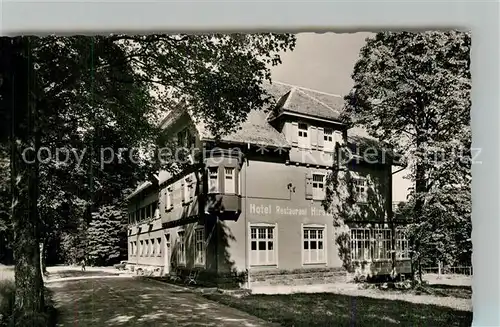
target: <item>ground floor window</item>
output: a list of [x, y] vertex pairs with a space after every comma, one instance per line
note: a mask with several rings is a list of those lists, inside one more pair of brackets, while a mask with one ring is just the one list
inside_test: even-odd
[[396, 232], [396, 258], [399, 259], [409, 259], [409, 246], [408, 239], [406, 233], [403, 229], [397, 229]]
[[326, 263], [325, 246], [324, 242], [325, 240], [325, 227], [312, 227], [304, 226], [303, 229], [303, 256], [302, 254], [304, 264], [317, 264]]
[[186, 264], [186, 260], [185, 241], [185, 232], [183, 231], [179, 231], [178, 234], [178, 249], [177, 256], [178, 264], [184, 265]]
[[144, 252], [144, 241], [142, 240], [141, 239], [140, 244], [139, 253], [141, 257], [143, 256]]
[[272, 265], [276, 265], [276, 250], [275, 225], [252, 225], [250, 228], [250, 253], [251, 265], [255, 266]]
[[162, 247], [161, 240], [162, 240], [160, 236], [158, 239], [157, 237], [157, 252], [156, 252], [158, 257], [160, 257], [162, 254]]
[[204, 227], [200, 227], [195, 230], [195, 264], [200, 265], [204, 265], [205, 263], [205, 248], [204, 231]]
[[[355, 229], [351, 229], [351, 256], [352, 260], [357, 261], [382, 260], [390, 260], [392, 251], [392, 231], [388, 228], [359, 228]], [[398, 229], [395, 235], [395, 241], [396, 259], [405, 259], [409, 257], [408, 248], [408, 241], [403, 231]]]
[[392, 241], [392, 234], [390, 229], [373, 229], [373, 259], [379, 260], [380, 259], [391, 259], [391, 255], [392, 247], [391, 249]]
[[151, 239], [151, 256], [154, 256], [156, 253], [156, 248], [155, 239], [153, 239], [155, 238]]
[[353, 261], [362, 260], [371, 260], [371, 236], [370, 229], [352, 229], [351, 232], [351, 257]]
[[145, 240], [145, 256], [149, 256], [150, 252], [150, 244], [149, 240]]

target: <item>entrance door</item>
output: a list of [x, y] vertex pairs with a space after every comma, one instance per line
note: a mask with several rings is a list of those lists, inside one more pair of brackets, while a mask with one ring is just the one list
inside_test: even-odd
[[164, 274], [169, 274], [170, 266], [170, 234], [165, 234], [164, 251]]

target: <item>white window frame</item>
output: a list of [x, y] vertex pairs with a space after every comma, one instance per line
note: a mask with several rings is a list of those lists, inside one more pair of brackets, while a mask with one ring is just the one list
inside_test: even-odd
[[[208, 193], [219, 193], [219, 167], [209, 167], [208, 170]], [[214, 178], [215, 180], [215, 185], [212, 185]], [[213, 188], [211, 187], [214, 186]]]
[[186, 234], [185, 230], [181, 230], [177, 232], [178, 242], [179, 245], [177, 253], [177, 263], [180, 265], [186, 265]]
[[324, 134], [323, 139], [323, 148], [324, 152], [334, 152], [335, 148], [335, 132], [333, 128], [324, 128], [323, 133]]
[[373, 248], [372, 243], [372, 230], [369, 228], [354, 228], [350, 230], [350, 239], [351, 259], [353, 262], [368, 261], [372, 261], [372, 252]]
[[[227, 194], [236, 194], [236, 173], [235, 175], [236, 169], [233, 167], [224, 167], [224, 193]], [[230, 174], [227, 173], [230, 172]]]
[[[302, 244], [301, 242], [302, 264], [305, 265], [327, 265], [327, 225], [313, 224], [302, 224]], [[311, 249], [311, 244], [315, 242], [316, 244], [316, 249]], [[319, 249], [319, 244], [322, 244], [322, 249]], [[307, 250], [305, 248], [307, 242]], [[318, 236], [321, 234], [321, 237]]]
[[391, 229], [387, 228], [372, 228], [373, 248], [373, 252], [372, 256], [374, 261], [384, 261], [391, 260], [392, 246], [392, 233]]
[[409, 250], [409, 242], [406, 231], [405, 230], [401, 228], [397, 228], [395, 232], [396, 233], [395, 237], [396, 247], [395, 245], [396, 255], [396, 259], [402, 260], [406, 259], [410, 259]]
[[166, 188], [166, 192], [165, 207], [166, 211], [170, 211], [173, 207], [173, 191], [172, 186], [167, 186]]
[[204, 226], [200, 226], [196, 228], [195, 229], [195, 265], [200, 266], [205, 266], [206, 260], [205, 234], [205, 228]]
[[368, 189], [368, 180], [366, 177], [357, 175], [359, 176], [353, 176], [353, 190], [354, 188], [355, 198], [356, 198], [358, 202], [365, 202], [367, 201]]
[[151, 238], [153, 239], [150, 239], [151, 247], [150, 256], [155, 256], [156, 252], [156, 247], [155, 238]]
[[[309, 124], [301, 122], [298, 122], [297, 142], [299, 148], [310, 148], [310, 128]], [[301, 127], [305, 127], [306, 128], [301, 128]]]
[[149, 239], [146, 239], [145, 242], [145, 255], [147, 258], [150, 254], [150, 244]]
[[242, 177], [243, 174], [242, 171], [241, 167], [238, 171], [238, 194], [240, 195], [244, 194], [242, 192]]
[[[312, 192], [313, 200], [324, 200], [326, 196], [325, 185], [326, 174], [321, 172], [313, 172], [312, 175]], [[321, 176], [322, 180], [323, 181], [315, 181], [315, 176]], [[322, 187], [321, 188], [318, 186], [322, 185]]]
[[184, 196], [184, 201], [185, 203], [190, 202], [190, 194], [191, 182], [191, 178], [192, 177], [188, 176], [184, 178], [184, 190], [183, 188]]
[[157, 249], [157, 257], [161, 257], [162, 255], [162, 239], [161, 237], [157, 237], [156, 239]]
[[[277, 235], [278, 228], [277, 224], [255, 223], [249, 223], [248, 228], [248, 237], [249, 247], [248, 247], [250, 262], [250, 267], [278, 267], [278, 233]], [[259, 242], [265, 242], [266, 250], [262, 250], [258, 250], [259, 246]], [[265, 229], [265, 238], [260, 238], [259, 229]], [[255, 255], [258, 257], [256, 262], [253, 261], [253, 251], [257, 251]], [[273, 250], [267, 250], [269, 246], [269, 242], [272, 242]], [[252, 238], [252, 229], [256, 229], [255, 234], [256, 238]], [[252, 250], [252, 243], [255, 242], [256, 250]], [[272, 238], [269, 238], [269, 230], [272, 230]], [[270, 259], [270, 252], [274, 253]], [[265, 253], [259, 253], [259, 251], [265, 251]], [[261, 261], [261, 255], [263, 256]]]

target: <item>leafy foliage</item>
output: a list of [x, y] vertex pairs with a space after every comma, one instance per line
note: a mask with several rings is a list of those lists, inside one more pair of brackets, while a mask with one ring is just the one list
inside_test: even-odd
[[413, 222], [409, 227], [411, 244], [415, 259], [419, 262], [433, 258], [451, 264], [470, 255], [470, 183], [471, 175], [470, 92], [471, 88], [470, 67], [470, 34], [456, 31], [433, 31], [420, 33], [400, 32], [390, 32], [378, 33], [374, 38], [370, 38], [360, 52], [360, 58], [353, 71], [354, 88], [346, 98], [347, 108], [344, 119], [350, 124], [364, 126], [371, 135], [392, 146], [407, 160], [410, 173], [409, 177], [415, 184], [411, 202]]

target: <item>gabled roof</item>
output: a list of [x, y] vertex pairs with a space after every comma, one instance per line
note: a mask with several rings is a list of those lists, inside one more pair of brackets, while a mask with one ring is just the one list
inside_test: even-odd
[[[254, 110], [248, 113], [246, 121], [241, 124], [239, 130], [221, 137], [221, 141], [230, 143], [245, 144], [249, 144], [259, 146], [266, 146], [286, 149], [291, 147], [283, 134], [270, 125], [267, 119], [268, 114], [262, 110]], [[200, 135], [200, 139], [203, 141], [213, 140], [213, 137], [203, 122], [198, 122], [196, 127]]]
[[340, 115], [343, 109], [344, 101], [340, 95], [331, 94], [292, 85], [280, 82], [274, 82], [272, 83], [278, 85], [278, 88], [287, 89], [287, 91], [281, 97], [277, 99], [278, 104], [271, 115], [272, 119], [281, 115], [284, 113], [296, 113], [308, 116], [336, 121], [339, 121]]

